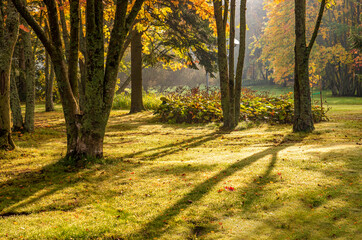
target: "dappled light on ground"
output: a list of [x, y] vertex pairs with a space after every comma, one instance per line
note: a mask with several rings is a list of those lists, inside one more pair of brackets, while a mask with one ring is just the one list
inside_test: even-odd
[[359, 233], [360, 219], [361, 119], [342, 117], [316, 125], [316, 131], [309, 135], [291, 133], [291, 126], [285, 125], [274, 126], [263, 124], [252, 127], [239, 127], [236, 131], [228, 132], [219, 131], [217, 125], [173, 125], [156, 123], [149, 111], [128, 116], [125, 111], [114, 111], [111, 116], [105, 140], [105, 159], [79, 168], [65, 166], [61, 159], [66, 150], [65, 134], [60, 112], [37, 114], [37, 129], [33, 135], [23, 134], [15, 137], [19, 148], [12, 152], [0, 155], [0, 239], [68, 239], [72, 238], [149, 239], [327, 239], [333, 238], [356, 239]]

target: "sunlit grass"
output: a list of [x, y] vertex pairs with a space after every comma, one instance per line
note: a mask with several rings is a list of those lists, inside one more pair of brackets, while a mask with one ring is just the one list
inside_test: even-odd
[[[123, 92], [121, 94], [117, 94], [114, 99], [113, 104], [113, 109], [121, 110], [129, 110], [131, 106], [131, 98], [130, 94]], [[143, 96], [143, 102], [145, 109], [150, 110], [155, 110], [162, 102], [159, 98], [163, 95], [150, 92], [152, 93], [144, 93]]]
[[[13, 133], [18, 149], [11, 152], [0, 152], [0, 239], [229, 239], [361, 239], [361, 155], [362, 151], [361, 116], [361, 106], [331, 108], [331, 121], [317, 124], [315, 132], [309, 135], [292, 133], [289, 125], [256, 125], [241, 123], [237, 130], [230, 133], [220, 132], [216, 124], [202, 125], [177, 125], [156, 123], [151, 112], [129, 115], [119, 110], [112, 112], [105, 140], [105, 157], [103, 161], [78, 169], [65, 166], [60, 161], [66, 150], [66, 140], [63, 117], [58, 105], [56, 112], [45, 113], [42, 106], [37, 106], [35, 134]], [[234, 187], [233, 192], [224, 187]]]
[[[362, 98], [360, 97], [336, 97], [332, 96], [332, 94], [331, 90], [323, 90], [322, 92], [322, 96], [324, 100], [325, 101], [330, 105], [362, 105]], [[267, 92], [272, 95], [274, 96], [278, 96], [282, 94], [286, 94], [290, 92], [294, 92], [293, 87], [283, 87], [278, 85], [268, 86], [270, 85], [266, 85], [264, 86], [253, 86], [247, 87], [254, 90], [255, 90], [259, 92]], [[312, 88], [311, 90], [312, 96], [311, 96], [313, 101], [320, 102], [320, 97], [319, 92], [321, 91], [317, 88]]]

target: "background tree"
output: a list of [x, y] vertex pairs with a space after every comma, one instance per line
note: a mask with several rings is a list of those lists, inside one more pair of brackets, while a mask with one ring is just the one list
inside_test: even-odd
[[18, 37], [19, 16], [16, 11], [13, 5], [10, 1], [1, 1], [0, 6], [0, 75], [0, 149], [12, 149], [16, 147], [11, 137], [11, 124], [10, 101], [10, 73], [14, 48]]
[[[16, 46], [16, 54], [14, 54], [14, 61], [12, 65], [12, 72], [14, 72], [11, 87], [11, 107], [13, 119], [13, 130], [23, 130], [27, 132], [34, 132], [34, 122], [35, 100], [35, 75], [36, 71], [35, 66], [35, 48], [33, 48], [32, 37], [28, 26], [24, 19], [20, 19], [20, 31], [18, 40], [18, 44]], [[25, 98], [25, 119], [24, 123], [21, 113], [19, 91], [22, 87], [26, 91], [21, 91], [20, 95], [23, 95], [22, 98]]]
[[142, 60], [142, 37], [143, 33], [138, 31], [136, 27], [133, 31], [131, 39], [131, 90], [131, 106], [130, 113], [134, 113], [139, 112], [145, 110], [142, 99], [142, 93], [143, 95], [142, 86], [142, 71], [143, 67]]
[[229, 130], [235, 128], [239, 120], [240, 110], [240, 103], [242, 79], [243, 68], [245, 52], [245, 43], [246, 21], [245, 15], [246, 9], [246, 0], [240, 0], [240, 34], [239, 38], [240, 44], [237, 64], [236, 73], [234, 75], [234, 49], [235, 27], [235, 0], [231, 0], [230, 9], [230, 21], [229, 60], [228, 62], [227, 45], [227, 37], [226, 39], [229, 7], [229, 1], [213, 0], [217, 32], [218, 52], [218, 63], [220, 82], [221, 98], [221, 102], [223, 113], [223, 128]]
[[[136, 47], [131, 47], [131, 79], [132, 84], [131, 93], [131, 113], [138, 112], [144, 110], [142, 99], [142, 72], [144, 68], [155, 68], [160, 67], [174, 70], [186, 67], [197, 69], [201, 66], [212, 75], [216, 70], [216, 55], [214, 51], [213, 32], [209, 25], [213, 18], [209, 12], [199, 11], [193, 0], [185, 0], [181, 1], [154, 1], [146, 3], [138, 17], [137, 22], [131, 35], [132, 43]], [[128, 81], [121, 87], [122, 91], [124, 88]], [[142, 59], [145, 64], [140, 64]]]

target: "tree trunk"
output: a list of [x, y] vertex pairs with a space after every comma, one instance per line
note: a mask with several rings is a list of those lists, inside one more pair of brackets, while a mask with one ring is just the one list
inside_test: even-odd
[[14, 131], [18, 131], [23, 130], [23, 119], [21, 111], [21, 105], [19, 97], [18, 90], [16, 84], [15, 74], [11, 74], [11, 80], [10, 78], [11, 83], [10, 88], [10, 99], [11, 111], [12, 115], [13, 129]]
[[326, 0], [322, 0], [314, 31], [308, 46], [306, 44], [306, 0], [295, 0], [295, 33], [296, 37], [295, 46], [295, 70], [294, 93], [294, 111], [293, 132], [311, 132], [314, 130], [313, 117], [311, 107], [310, 85], [309, 80], [309, 56], [317, 36], [323, 15]]
[[143, 101], [142, 94], [143, 96], [142, 87], [142, 33], [135, 29], [133, 31], [131, 43], [131, 106], [130, 113], [136, 113], [145, 110], [143, 105]]
[[239, 49], [237, 67], [236, 72], [235, 83], [236, 81], [235, 96], [235, 127], [238, 123], [240, 118], [240, 109], [241, 93], [242, 83], [243, 73], [245, 54], [246, 29], [246, 8], [247, 0], [241, 0], [240, 3], [240, 31], [239, 40], [240, 44]]
[[48, 112], [54, 111], [53, 92], [54, 74], [54, 70], [53, 65], [50, 60], [49, 57], [49, 56], [46, 52], [46, 57], [45, 76], [45, 81], [46, 79], [45, 88], [45, 111]]
[[234, 33], [235, 25], [235, 0], [231, 0], [230, 30], [229, 49], [230, 60], [229, 58], [229, 66], [228, 61], [226, 41], [226, 30], [228, 15], [228, 1], [224, 1], [224, 6], [221, 1], [215, 0], [213, 1], [214, 7], [214, 12], [216, 21], [217, 29], [218, 55], [218, 63], [220, 82], [221, 102], [223, 113], [223, 129], [228, 130], [232, 130], [237, 126], [240, 116], [240, 104], [242, 80], [245, 51], [245, 38], [246, 24], [245, 20], [246, 0], [240, 0], [240, 45], [236, 70], [236, 74], [234, 74], [234, 45], [235, 31]]
[[294, 111], [293, 132], [310, 132], [314, 130], [313, 119], [311, 109], [310, 84], [309, 86], [308, 59], [306, 41], [305, 17], [306, 11], [306, 0], [295, 0], [295, 31], [296, 35], [295, 56], [295, 70], [294, 93]]
[[106, 60], [105, 63], [103, 20], [103, 0], [86, 0], [86, 58], [85, 66], [86, 74], [84, 86], [84, 106], [81, 112], [77, 99], [77, 93], [75, 85], [78, 81], [77, 74], [79, 45], [79, 15], [80, 11], [79, 0], [70, 0], [70, 30], [69, 61], [65, 60], [64, 50], [59, 23], [57, 5], [55, 0], [44, 1], [47, 8], [49, 26], [51, 38], [48, 37], [20, 0], [12, 0], [18, 10], [32, 28], [44, 45], [52, 60], [59, 91], [61, 97], [67, 132], [67, 157], [77, 160], [83, 159], [88, 156], [98, 158], [103, 156], [103, 142], [106, 126], [112, 106], [116, 83], [119, 64], [122, 56], [121, 51], [132, 24], [143, 4], [144, 0], [136, 0], [128, 12], [129, 1], [117, 0], [113, 28], [111, 32]]
[[5, 14], [7, 15], [6, 19], [0, 19], [0, 85], [0, 149], [8, 149], [6, 150], [14, 149], [15, 145], [11, 137], [11, 124], [10, 101], [10, 73], [13, 53], [16, 42], [18, 35], [19, 20], [19, 16], [11, 2], [7, 2], [6, 6], [6, 10]]
[[[22, 31], [21, 34], [24, 52], [26, 68], [25, 67], [26, 90], [26, 110], [25, 115], [24, 130], [28, 132], [34, 132], [34, 122], [35, 100], [35, 63], [33, 51], [32, 47], [31, 36], [30, 32]], [[27, 28], [29, 27], [26, 21], [22, 20], [22, 24]]]
[[223, 112], [223, 129], [231, 129], [234, 127], [232, 123], [235, 120], [231, 120], [230, 108], [230, 104], [229, 97], [230, 99], [229, 88], [229, 79], [227, 55], [226, 36], [226, 27], [228, 6], [226, 1], [226, 6], [223, 6], [221, 1], [214, 0], [214, 12], [216, 21], [217, 29], [218, 58], [218, 63], [220, 82], [221, 100], [221, 104]]

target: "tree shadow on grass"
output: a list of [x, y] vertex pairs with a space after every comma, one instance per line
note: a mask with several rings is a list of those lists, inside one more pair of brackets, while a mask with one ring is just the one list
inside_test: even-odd
[[[39, 169], [28, 170], [15, 174], [10, 171], [4, 173], [14, 175], [16, 176], [0, 184], [0, 217], [6, 217], [20, 215], [27, 215], [38, 212], [59, 210], [64, 211], [68, 211], [78, 207], [73, 204], [61, 206], [55, 204], [32, 212], [22, 211], [17, 211], [20, 209], [52, 195], [59, 191], [76, 185], [83, 179], [75, 177], [81, 172], [87, 171], [87, 174], [93, 174], [99, 170], [91, 167], [87, 169], [81, 168], [70, 167], [63, 163], [65, 162], [61, 160], [47, 165]], [[222, 134], [227, 133], [228, 132], [218, 131], [213, 133], [185, 140], [184, 141], [150, 149], [131, 154], [124, 156], [127, 158], [133, 158], [144, 153], [156, 151], [157, 152], [145, 157], [145, 160], [151, 160], [180, 151], [187, 147], [191, 148], [216, 138]], [[134, 170], [135, 166], [130, 162], [124, 161], [121, 163], [127, 165]], [[107, 163], [111, 164], [118, 161], [113, 161], [107, 158]], [[128, 169], [126, 165], [123, 169]], [[73, 179], [68, 182], [67, 179]]]
[[[40, 208], [36, 207], [28, 211], [21, 210], [25, 207], [25, 208], [39, 201], [44, 200], [62, 190], [74, 187], [78, 184], [83, 182], [85, 178], [95, 181], [101, 180], [104, 176], [102, 175], [103, 169], [106, 165], [97, 165], [97, 167], [93, 166], [94, 163], [90, 163], [85, 167], [77, 167], [66, 165], [63, 159], [53, 163], [51, 163], [39, 169], [28, 169], [18, 173], [7, 172], [6, 175], [11, 175], [8, 180], [0, 183], [0, 217], [8, 217], [22, 215], [28, 215], [35, 213], [53, 211], [71, 211], [82, 205], [82, 200], [74, 198], [58, 199], [41, 206]], [[124, 162], [121, 167], [126, 171], [134, 170], [137, 166]], [[85, 195], [96, 194], [95, 192], [88, 192], [88, 190], [84, 190]], [[86, 200], [87, 196], [78, 195]], [[98, 177], [96, 172], [100, 173]], [[95, 177], [88, 177], [90, 176], [97, 176]]]
[[[147, 153], [151, 153], [151, 154], [145, 156], [144, 155], [142, 160], [152, 161], [153, 160], [185, 150], [189, 148], [194, 148], [203, 144], [204, 143], [211, 141], [223, 135], [223, 134], [227, 134], [231, 132], [225, 131], [224, 131], [218, 130], [220, 131], [213, 132], [209, 134], [191, 138], [182, 141], [177, 143], [173, 143], [149, 149], [144, 150], [122, 156], [125, 158], [133, 158], [141, 155]], [[158, 151], [154, 153], [152, 153], [154, 151]]]
[[[162, 236], [166, 231], [165, 223], [177, 216], [183, 210], [188, 208], [192, 204], [198, 201], [205, 195], [216, 185], [221, 182], [226, 178], [232, 175], [255, 162], [264, 157], [268, 155], [273, 155], [272, 160], [268, 167], [267, 171], [264, 175], [265, 177], [269, 176], [274, 166], [277, 161], [277, 153], [284, 149], [302, 141], [306, 135], [287, 134], [284, 139], [289, 139], [292, 135], [294, 139], [299, 139], [292, 144], [284, 144], [283, 145], [284, 141], [280, 144], [269, 148], [263, 151], [256, 153], [251, 156], [238, 161], [230, 166], [211, 177], [209, 179], [194, 187], [192, 191], [187, 194], [181, 199], [172, 206], [166, 209], [160, 214], [151, 221], [144, 226], [140, 231], [131, 235], [136, 236], [143, 236], [140, 238], [145, 239], [158, 238]], [[254, 199], [249, 199], [249, 205], [253, 200]]]
[[[260, 220], [264, 224], [260, 224], [258, 229], [251, 230], [249, 234], [254, 235], [263, 230], [273, 228], [275, 232], [272, 237], [274, 239], [285, 239], [287, 235], [291, 239], [310, 239], [314, 238], [327, 239], [357, 239], [360, 234], [360, 228], [357, 224], [361, 214], [360, 202], [361, 196], [359, 182], [361, 168], [359, 158], [361, 150], [356, 147], [346, 149], [338, 149], [329, 151], [322, 154], [318, 151], [308, 153], [317, 156], [319, 159], [307, 165], [317, 165], [308, 171], [321, 173], [321, 178], [329, 178], [331, 182], [317, 183], [312, 187], [289, 195], [290, 198], [297, 202], [299, 207], [295, 209], [285, 208], [285, 211], [280, 211], [279, 215], [271, 214]], [[343, 161], [344, 167], [340, 167], [339, 161]], [[319, 165], [325, 161], [326, 166], [322, 167]], [[251, 198], [247, 200], [251, 203], [254, 200]]]

